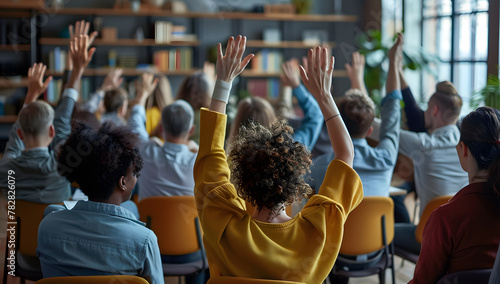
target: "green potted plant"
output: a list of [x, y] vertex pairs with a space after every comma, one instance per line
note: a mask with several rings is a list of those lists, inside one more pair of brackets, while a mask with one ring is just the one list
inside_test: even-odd
[[474, 93], [470, 101], [470, 108], [475, 109], [483, 104], [500, 110], [500, 78], [496, 75], [490, 74], [488, 77], [486, 86], [480, 90]]
[[[395, 39], [395, 36], [391, 42], [383, 42], [381, 30], [371, 30], [364, 34], [360, 34], [357, 38], [357, 42], [359, 46], [359, 52], [365, 55], [366, 64], [364, 77], [366, 86], [370, 95], [376, 104], [379, 105], [382, 95], [382, 88], [384, 87], [387, 76], [388, 68], [388, 59], [387, 55], [389, 50], [392, 46]], [[431, 68], [431, 64], [440, 62], [437, 56], [427, 53], [421, 48], [419, 49], [407, 50], [403, 50], [403, 54], [404, 68], [407, 68], [411, 70], [423, 70], [432, 74], [437, 78], [437, 72]]]

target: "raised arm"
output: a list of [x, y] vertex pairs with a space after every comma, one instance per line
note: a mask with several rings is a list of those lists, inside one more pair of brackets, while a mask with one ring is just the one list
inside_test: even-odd
[[136, 95], [135, 99], [131, 102], [132, 110], [128, 122], [128, 124], [132, 131], [138, 134], [142, 141], [147, 141], [149, 138], [146, 128], [146, 114], [145, 105], [148, 98], [154, 91], [158, 82], [158, 79], [155, 79], [153, 74], [148, 73], [144, 73], [141, 80], [136, 82]]
[[80, 105], [80, 109], [93, 113], [97, 111], [101, 102], [104, 97], [105, 93], [113, 89], [119, 88], [123, 81], [122, 74], [123, 70], [119, 68], [113, 70], [107, 74], [101, 86], [92, 94], [88, 100]]
[[368, 95], [368, 92], [365, 85], [364, 80], [365, 57], [358, 52], [354, 52], [352, 55], [352, 64], [346, 63], [345, 66], [346, 70], [351, 83], [351, 89], [358, 89]]
[[56, 111], [54, 119], [54, 126], [56, 134], [52, 144], [54, 149], [57, 151], [57, 147], [63, 143], [69, 135], [71, 131], [71, 117], [75, 104], [78, 99], [78, 93], [76, 89], [80, 81], [84, 71], [90, 62], [95, 52], [95, 48], [89, 48], [89, 37], [86, 35], [82, 35], [74, 38], [71, 42], [70, 47], [70, 54], [73, 65], [73, 70], [68, 82], [65, 87], [61, 101]]
[[403, 39], [401, 34], [399, 34], [398, 38], [388, 54], [389, 60], [389, 68], [387, 80], [386, 91], [387, 92], [381, 103], [381, 123], [380, 127], [378, 148], [387, 150], [390, 156], [391, 164], [395, 164], [397, 157], [399, 144], [400, 124], [400, 118], [401, 114], [400, 107], [400, 100], [402, 99], [400, 89], [400, 83], [398, 73], [398, 68], [402, 52]]
[[[40, 95], [44, 93], [53, 77], [49, 76], [44, 83], [43, 79], [47, 67], [42, 63], [35, 63], [28, 71], [28, 89], [26, 97], [24, 103], [26, 105], [37, 100]], [[14, 158], [20, 155], [24, 148], [24, 144], [20, 138], [17, 133], [17, 129], [19, 129], [19, 123], [17, 120], [12, 127], [9, 133], [9, 139], [6, 145], [3, 156], [5, 158]]]
[[306, 147], [311, 150], [314, 146], [319, 136], [323, 122], [323, 118], [320, 112], [320, 108], [318, 104], [311, 94], [302, 86], [300, 84], [300, 73], [297, 62], [290, 61], [283, 64], [283, 70], [282, 81], [292, 87], [292, 94], [297, 98], [299, 105], [303, 111], [304, 117], [299, 128], [295, 130], [294, 139], [307, 146]]
[[300, 71], [302, 80], [307, 88], [313, 95], [318, 103], [323, 114], [333, 148], [336, 158], [343, 161], [352, 167], [354, 152], [352, 141], [341, 117], [338, 109], [334, 101], [330, 91], [332, 83], [332, 75], [334, 67], [334, 57], [328, 57], [328, 52], [326, 48], [317, 48], [309, 50], [308, 57], [308, 65], [306, 71], [302, 65]]

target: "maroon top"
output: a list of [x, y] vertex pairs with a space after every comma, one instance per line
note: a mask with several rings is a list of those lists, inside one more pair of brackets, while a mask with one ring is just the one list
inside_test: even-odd
[[473, 183], [460, 190], [448, 203], [435, 210], [429, 218], [423, 232], [421, 251], [414, 274], [414, 279], [409, 283], [435, 283], [446, 274], [466, 270], [492, 268], [495, 260], [500, 240], [500, 203], [493, 190], [486, 187], [486, 183]]

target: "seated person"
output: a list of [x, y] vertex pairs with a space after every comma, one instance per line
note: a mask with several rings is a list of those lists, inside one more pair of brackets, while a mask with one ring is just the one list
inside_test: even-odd
[[435, 210], [429, 218], [423, 232], [421, 252], [414, 273], [414, 279], [409, 283], [437, 283], [439, 279], [448, 274], [460, 271], [492, 268], [494, 264], [500, 237], [500, 110], [488, 107], [481, 107], [466, 116], [462, 121], [459, 142], [456, 148], [461, 167], [468, 173], [469, 185], [463, 188], [446, 204]]
[[[294, 131], [294, 139], [304, 144], [309, 150], [313, 148], [317, 140], [323, 123], [320, 108], [312, 95], [307, 91], [305, 87], [300, 84], [300, 78], [297, 66], [288, 62], [283, 65], [283, 73], [282, 80], [283, 84], [292, 88], [292, 94], [296, 97], [304, 115], [299, 127]], [[256, 97], [251, 97], [243, 100], [238, 104], [238, 108], [236, 116], [232, 124], [228, 140], [229, 148], [237, 136], [241, 127], [247, 125], [251, 120], [267, 127], [268, 127], [277, 120], [277, 115], [270, 103], [263, 99]]]
[[[362, 180], [364, 196], [389, 196], [389, 189], [394, 168], [397, 159], [399, 142], [400, 116], [400, 102], [401, 96], [399, 82], [399, 78], [397, 74], [397, 53], [402, 51], [401, 45], [395, 45], [389, 53], [390, 62], [386, 88], [387, 95], [381, 102], [381, 127], [379, 135], [379, 143], [375, 148], [368, 145], [366, 138], [371, 133], [374, 116], [374, 103], [365, 92], [363, 79], [364, 67], [364, 57], [357, 52], [353, 53], [353, 60], [352, 69], [355, 74], [351, 78], [352, 89], [347, 91], [346, 95], [338, 100], [337, 104], [341, 115], [352, 139], [355, 153], [353, 167]], [[336, 157], [333, 152], [314, 158], [310, 176], [313, 179], [309, 181], [312, 188], [318, 191], [330, 163]]]
[[[60, 206], [49, 206], [45, 212], [56, 211], [47, 215], [40, 224], [39, 228], [37, 252], [44, 277], [96, 275], [137, 275], [148, 279], [153, 283], [164, 283], [159, 248], [155, 234], [136, 219], [133, 213], [121, 206], [122, 202], [129, 200], [142, 166], [142, 161], [138, 149], [139, 139], [125, 126], [115, 126], [110, 123], [104, 123], [98, 131], [84, 123], [79, 123], [63, 146], [58, 159], [58, 171], [71, 182], [77, 182], [82, 190], [88, 197], [90, 201], [78, 201], [71, 210], [58, 210]], [[74, 162], [74, 152], [70, 149], [82, 149], [78, 164]]]
[[106, 92], [104, 96], [104, 110], [105, 110], [100, 119], [101, 124], [102, 123], [110, 121], [117, 125], [126, 125], [126, 116], [128, 108], [128, 99], [126, 90], [122, 88], [117, 88]]
[[[45, 91], [52, 77], [43, 82], [43, 76], [47, 67], [41, 63], [35, 64], [29, 69], [28, 76], [29, 85], [24, 105], [10, 132], [8, 141], [2, 158], [0, 162], [0, 170], [6, 173], [9, 169], [16, 173], [16, 199], [40, 203], [59, 203], [69, 198], [71, 193], [70, 183], [57, 173], [56, 157], [61, 145], [65, 140], [71, 131], [70, 121], [75, 104], [78, 98], [78, 93], [75, 88], [86, 65], [85, 62], [75, 62], [75, 70], [72, 74], [64, 90], [63, 95], [55, 113], [52, 107], [45, 102], [36, 100]], [[7, 175], [0, 175], [0, 188], [7, 188]]]
[[146, 197], [159, 196], [177, 196], [194, 195], [194, 181], [192, 173], [196, 157], [196, 153], [191, 152], [187, 145], [190, 137], [194, 131], [194, 112], [191, 106], [185, 100], [178, 100], [162, 109], [161, 126], [161, 131], [164, 141], [163, 145], [152, 139], [150, 140], [145, 128], [146, 118], [144, 105], [149, 95], [155, 87], [152, 74], [145, 74], [143, 80], [144, 87], [139, 89], [136, 98], [133, 102], [133, 106], [129, 120], [129, 126], [132, 131], [138, 134], [141, 141], [139, 149], [144, 160], [143, 176], [138, 180], [139, 188], [139, 201]]
[[[311, 155], [305, 146], [293, 139], [292, 130], [283, 120], [277, 121], [269, 128], [253, 122], [241, 128], [229, 157], [232, 162], [232, 173], [228, 167], [224, 145], [226, 118], [225, 112], [233, 79], [240, 74], [253, 56], [249, 55], [242, 60], [247, 38], [238, 37], [229, 39], [225, 55], [222, 54], [222, 46], [218, 44], [217, 81], [209, 110], [201, 110], [200, 148], [194, 169], [195, 185], [195, 196], [212, 278], [219, 275], [266, 279], [299, 281], [306, 283], [321, 283], [327, 276], [333, 266], [340, 248], [344, 222], [348, 215], [361, 201], [363, 195], [361, 182], [355, 171], [351, 168], [354, 152], [350, 137], [341, 119], [330, 92], [334, 59], [327, 56], [327, 49], [318, 48], [309, 51], [307, 71], [301, 69], [303, 83], [318, 101], [329, 129], [336, 158], [331, 164], [324, 182], [318, 194], [312, 197], [301, 212], [292, 218], [286, 214], [285, 207], [312, 191], [303, 178], [311, 163]], [[251, 203], [256, 209], [251, 216], [246, 210], [245, 202]]]

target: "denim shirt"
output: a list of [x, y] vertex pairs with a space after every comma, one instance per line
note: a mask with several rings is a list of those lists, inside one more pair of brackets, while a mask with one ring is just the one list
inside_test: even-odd
[[[400, 104], [401, 94], [398, 89], [386, 95], [381, 104], [381, 118], [382, 120], [378, 139], [379, 143], [376, 147], [372, 147], [367, 143], [366, 139], [352, 139], [355, 153], [353, 163], [353, 168], [358, 174], [362, 182], [364, 196], [389, 196], [389, 189], [394, 168], [396, 163], [399, 143], [400, 123]], [[319, 156], [313, 160], [309, 182], [311, 187], [317, 192], [322, 183], [329, 164], [336, 155], [332, 152]]]
[[42, 271], [44, 278], [66, 276], [105, 275], [136, 275], [146, 278], [152, 283], [164, 283], [164, 279], [160, 254], [156, 236], [150, 229], [146, 228], [142, 222], [138, 221], [132, 213], [120, 206], [92, 201], [80, 201], [70, 210], [62, 210], [50, 213], [41, 222], [39, 228], [37, 254], [40, 260]]

